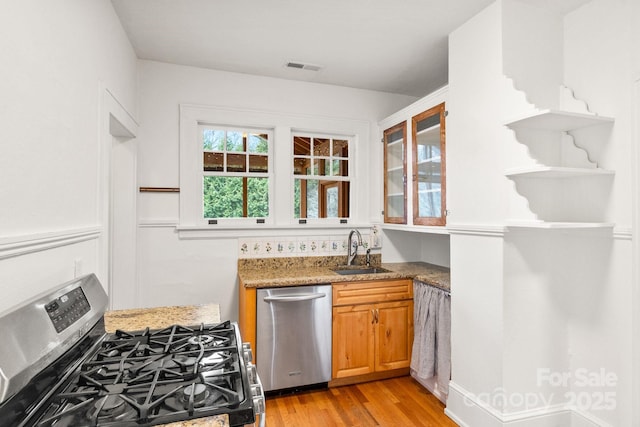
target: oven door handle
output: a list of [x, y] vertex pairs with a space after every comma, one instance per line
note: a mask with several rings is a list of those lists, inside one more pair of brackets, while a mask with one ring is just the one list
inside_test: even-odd
[[307, 301], [326, 297], [326, 293], [310, 293], [306, 294], [287, 295], [277, 296], [267, 296], [262, 299], [266, 302], [294, 302]]

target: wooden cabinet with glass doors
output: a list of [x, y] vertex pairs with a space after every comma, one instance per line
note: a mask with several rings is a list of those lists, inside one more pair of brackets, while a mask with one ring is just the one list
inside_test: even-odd
[[413, 191], [412, 195], [413, 207], [413, 223], [417, 225], [424, 225], [443, 226], [446, 222], [446, 192], [445, 143], [445, 105], [443, 103], [412, 117], [412, 175]]
[[384, 143], [384, 198], [385, 202], [384, 213], [384, 223], [406, 224], [407, 218], [406, 167], [406, 138], [407, 134], [406, 129], [406, 122], [402, 122], [384, 131], [383, 141]]
[[[407, 211], [413, 212], [411, 225], [436, 226], [446, 226], [446, 155], [445, 144], [446, 140], [445, 123], [446, 112], [444, 102], [419, 113], [406, 120], [383, 131], [384, 155], [384, 222], [388, 224], [408, 224]], [[411, 177], [411, 193], [407, 195], [407, 176]], [[408, 122], [411, 127], [410, 140], [407, 137]], [[407, 147], [412, 147], [408, 156]]]

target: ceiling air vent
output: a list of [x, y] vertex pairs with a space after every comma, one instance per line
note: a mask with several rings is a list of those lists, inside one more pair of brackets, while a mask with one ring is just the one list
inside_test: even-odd
[[302, 69], [312, 71], [319, 71], [322, 67], [318, 65], [310, 64], [299, 62], [290, 61], [286, 63], [286, 67], [291, 68], [298, 69]]

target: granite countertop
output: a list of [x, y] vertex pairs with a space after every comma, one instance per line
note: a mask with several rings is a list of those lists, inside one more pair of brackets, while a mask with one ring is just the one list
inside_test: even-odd
[[[206, 304], [208, 305], [177, 306], [109, 311], [104, 316], [106, 332], [113, 332], [117, 329], [129, 331], [136, 331], [143, 330], [148, 327], [152, 329], [159, 329], [171, 326], [175, 324], [190, 325], [220, 323], [220, 312], [218, 304]], [[214, 416], [172, 423], [163, 425], [167, 427], [229, 427], [229, 419], [227, 414]]]
[[130, 309], [111, 311], [107, 312], [104, 317], [105, 321], [105, 328], [107, 332], [113, 332], [117, 329], [132, 331], [144, 330], [147, 326], [151, 329], [159, 329], [171, 326], [175, 324], [190, 325], [220, 323], [220, 312], [218, 304], [209, 304], [205, 305], [179, 306], [167, 306], [163, 307]]
[[[450, 276], [448, 268], [422, 262], [380, 263], [379, 259], [372, 259], [372, 266], [381, 266], [390, 272], [371, 274], [340, 275], [332, 270], [344, 262], [344, 257], [315, 257], [326, 259], [310, 261], [298, 258], [268, 258], [245, 260], [238, 265], [238, 275], [241, 282], [245, 287], [256, 287], [254, 288], [306, 285], [321, 283], [332, 283], [386, 279], [403, 279], [407, 278], [416, 279], [445, 290], [450, 291]], [[358, 266], [362, 266], [362, 262], [357, 262]]]

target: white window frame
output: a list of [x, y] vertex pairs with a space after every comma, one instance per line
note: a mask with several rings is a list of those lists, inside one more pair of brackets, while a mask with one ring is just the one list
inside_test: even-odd
[[[350, 182], [349, 194], [350, 204], [349, 217], [345, 218], [307, 218], [301, 219], [310, 224], [339, 224], [341, 220], [347, 219], [347, 223], [351, 221], [352, 215], [351, 206], [352, 194], [353, 170], [352, 166], [355, 158], [355, 139], [354, 135], [349, 135], [321, 132], [312, 132], [292, 129], [290, 141], [291, 147], [291, 170], [292, 180], [291, 185], [293, 197], [293, 186], [296, 179], [302, 179], [323, 181]], [[293, 161], [294, 157], [306, 157], [308, 156], [295, 156], [293, 149], [293, 140], [295, 136], [305, 137], [314, 139], [317, 138], [324, 138], [334, 140], [340, 139], [347, 140], [349, 145], [347, 161], [349, 166], [349, 174], [346, 176], [302, 174], [298, 175], [294, 174], [293, 167]], [[292, 199], [291, 208], [291, 215], [293, 218], [294, 212], [294, 202]], [[330, 159], [345, 159], [345, 158], [333, 156], [332, 151]], [[313, 159], [318, 157], [312, 154], [308, 157]], [[294, 222], [299, 222], [299, 218], [294, 218]]]
[[[365, 226], [370, 223], [370, 166], [369, 155], [360, 148], [367, 145], [371, 151], [376, 147], [370, 137], [372, 123], [366, 120], [348, 119], [226, 107], [180, 104], [179, 148], [180, 176], [179, 221], [177, 228], [181, 238], [198, 238], [252, 235], [259, 229], [301, 230], [316, 228], [351, 228]], [[254, 217], [240, 224], [227, 223], [209, 224], [202, 214], [202, 146], [199, 141], [199, 128], [201, 124], [223, 124], [228, 127], [266, 129], [273, 129], [274, 141], [270, 146], [269, 170], [274, 176], [270, 181], [270, 218], [263, 224], [257, 224]], [[294, 134], [309, 133], [315, 135], [332, 135], [350, 138], [349, 160], [350, 188], [350, 216], [346, 224], [341, 223], [339, 218], [313, 219], [302, 225], [293, 215], [294, 198], [293, 151], [292, 139]]]
[[[249, 172], [247, 167], [247, 172], [216, 172], [204, 171], [203, 156], [200, 155], [199, 160], [201, 176], [200, 180], [201, 210], [201, 215], [205, 223], [208, 224], [210, 219], [204, 217], [204, 207], [202, 201], [204, 176], [232, 177], [263, 178], [268, 178], [268, 208], [269, 214], [264, 217], [215, 218], [216, 224], [243, 226], [254, 224], [258, 224], [258, 220], [262, 220], [264, 224], [271, 224], [273, 215], [273, 163], [272, 159], [273, 155], [274, 133], [272, 129], [237, 126], [232, 126], [204, 123], [199, 123], [198, 128], [198, 142], [202, 153], [204, 152], [203, 147], [203, 136], [205, 130], [219, 130], [235, 132], [242, 132], [263, 133], [268, 135], [268, 152], [266, 153], [268, 160], [268, 172], [265, 173]], [[232, 152], [224, 151], [227, 153], [234, 153], [250, 155], [249, 151], [243, 152]], [[226, 167], [226, 159], [224, 163]]]

